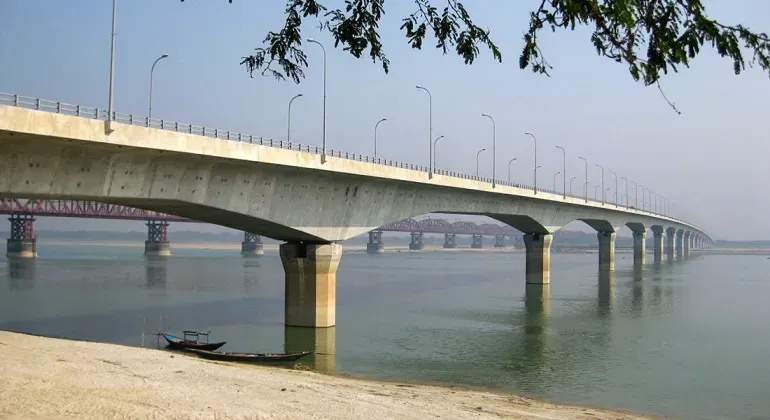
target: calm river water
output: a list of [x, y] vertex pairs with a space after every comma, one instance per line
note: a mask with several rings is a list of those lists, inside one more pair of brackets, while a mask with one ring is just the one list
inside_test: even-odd
[[[599, 279], [596, 254], [553, 254], [551, 288], [524, 288], [524, 256], [519, 252], [409, 252], [373, 255], [347, 251], [338, 273], [337, 327], [321, 333], [283, 327], [283, 273], [277, 253], [268, 251], [262, 258], [243, 259], [236, 251], [176, 249], [168, 261], [149, 261], [141, 256], [141, 248], [105, 246], [58, 246], [39, 244], [40, 259], [30, 263], [15, 263], [0, 258], [0, 329], [142, 346], [142, 331], [212, 330], [212, 341], [228, 340], [225, 351], [280, 351], [314, 347], [320, 354], [310, 361], [320, 370], [341, 372], [361, 377], [501, 389], [554, 401], [612, 407], [690, 419], [770, 419], [770, 281], [770, 260], [760, 256], [705, 256], [674, 264], [649, 265], [640, 273], [631, 268], [631, 254], [619, 254], [614, 279]], [[144, 335], [144, 345], [155, 347], [156, 337]]]

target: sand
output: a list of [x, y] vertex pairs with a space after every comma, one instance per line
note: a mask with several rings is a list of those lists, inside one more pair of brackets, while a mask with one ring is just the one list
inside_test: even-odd
[[0, 419], [45, 419], [66, 418], [89, 419], [390, 419], [501, 419], [635, 419], [650, 418], [612, 411], [557, 405], [514, 396], [453, 388], [380, 382], [325, 375], [309, 371], [208, 361], [176, 352], [41, 337], [0, 331]]

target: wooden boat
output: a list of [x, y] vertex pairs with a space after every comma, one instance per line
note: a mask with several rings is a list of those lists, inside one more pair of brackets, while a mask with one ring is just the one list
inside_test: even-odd
[[[209, 343], [208, 338], [209, 334], [193, 331], [184, 331], [184, 338], [180, 338], [170, 334], [164, 333], [159, 333], [168, 343], [169, 348], [181, 350], [200, 350], [213, 351], [223, 346], [226, 342]], [[200, 341], [201, 336], [206, 336], [206, 341]]]
[[205, 359], [221, 361], [242, 362], [260, 363], [263, 362], [287, 362], [294, 361], [300, 358], [311, 354], [312, 352], [307, 351], [295, 353], [282, 353], [278, 354], [262, 353], [234, 353], [230, 352], [226, 353], [205, 350], [191, 349], [189, 351]]

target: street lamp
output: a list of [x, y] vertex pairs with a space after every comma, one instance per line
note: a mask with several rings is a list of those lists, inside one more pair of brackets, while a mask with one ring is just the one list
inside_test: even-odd
[[511, 166], [512, 162], [516, 161], [518, 159], [514, 157], [515, 158], [510, 159], [508, 165], [508, 182], [511, 183]]
[[560, 149], [563, 153], [563, 198], [567, 199], [566, 198], [566, 153], [565, 149], [561, 146], [557, 145], [556, 148]]
[[432, 154], [432, 143], [433, 139], [432, 134], [432, 96], [429, 90], [421, 85], [417, 85], [416, 88], [423, 90], [429, 95], [429, 170], [428, 175], [430, 179], [432, 176], [433, 157]]
[[436, 144], [440, 139], [444, 138], [444, 135], [442, 135], [438, 137], [433, 141], [433, 170], [435, 173], [436, 169], [436, 164], [437, 160], [436, 155]]
[[375, 124], [374, 131], [374, 158], [376, 161], [377, 153], [377, 129], [380, 124], [381, 123], [387, 121], [387, 118], [382, 118]]
[[588, 177], [587, 160], [583, 157], [577, 157], [585, 162], [585, 184], [584, 189], [585, 199], [586, 203], [588, 201], [587, 196], [588, 186], [589, 182], [588, 181]]
[[537, 140], [533, 133], [527, 132], [525, 132], [525, 135], [528, 135], [532, 137], [534, 141], [534, 167], [535, 165], [534, 174], [534, 184], [533, 188], [535, 195], [537, 192], [537, 168], [539, 167], [537, 164]]
[[629, 200], [628, 191], [628, 179], [625, 177], [621, 177], [625, 182], [625, 190], [626, 208], [630, 207], [628, 202]]
[[116, 0], [113, 0], [112, 11], [111, 43], [110, 56], [109, 93], [108, 106], [107, 127], [106, 131], [111, 132], [112, 130], [111, 123], [113, 119], [113, 105], [114, 83], [114, 72], [115, 50], [116, 22]]
[[602, 202], [604, 205], [605, 200], [604, 179], [604, 168], [600, 165], [596, 164], [596, 168], [597, 167], [601, 169], [601, 179], [602, 193], [603, 191], [602, 198]]
[[496, 130], [494, 118], [487, 114], [482, 114], [483, 117], [487, 117], [492, 121], [493, 131], [493, 145], [492, 150], [493, 154], [492, 177], [492, 188], [496, 187], [495, 186], [496, 164]]
[[595, 194], [594, 196], [595, 200], [598, 200], [598, 189], [602, 186], [600, 185], [596, 185], [595, 188]]
[[556, 171], [553, 178], [553, 191], [556, 192], [556, 180], [557, 176], [562, 172], [560, 171]]
[[304, 94], [300, 93], [296, 95], [289, 101], [288, 109], [288, 113], [287, 132], [287, 142], [291, 141], [290, 140], [291, 115], [291, 110], [293, 101], [298, 98], [304, 96], [302, 95]]
[[476, 176], [478, 179], [479, 173], [479, 157], [480, 153], [486, 150], [484, 147], [477, 152], [477, 157], [476, 164], [477, 162], [476, 171]]
[[608, 171], [613, 174], [615, 179], [615, 206], [618, 207], [618, 188], [617, 190], [618, 183], [618, 179], [617, 175], [614, 171], [610, 170]]
[[326, 102], [327, 96], [326, 92], [327, 66], [326, 52], [324, 47], [321, 43], [317, 41], [312, 38], [307, 39], [307, 42], [314, 43], [320, 46], [323, 52], [323, 120], [322, 143], [322, 149], [321, 164], [325, 163], [326, 159], [325, 149], [326, 141]]
[[149, 121], [152, 116], [152, 103], [153, 81], [153, 75], [156, 64], [161, 60], [168, 57], [166, 53], [157, 58], [154, 62], [151, 68], [150, 77], [149, 100], [148, 123], [149, 127]]
[[632, 180], [630, 182], [634, 184], [635, 202], [635, 209], [637, 209], [639, 208], [638, 203], [638, 186], [636, 182]]
[[571, 178], [569, 182], [569, 190], [571, 196], [572, 194], [572, 182], [577, 178], [575, 176], [571, 177]]
[[[542, 167], [541, 165], [537, 165], [534, 169], [534, 174], [533, 174], [535, 179], [536, 179], [537, 169], [538, 169]], [[535, 188], [535, 194], [537, 193], [536, 186]]]
[[644, 211], [646, 206], [645, 205], [645, 188], [643, 185], [639, 184], [639, 186], [642, 190], [642, 210]]

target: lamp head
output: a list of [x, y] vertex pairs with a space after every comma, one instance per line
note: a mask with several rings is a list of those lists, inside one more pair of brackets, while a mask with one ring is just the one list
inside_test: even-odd
[[169, 56], [166, 54], [164, 54], [160, 57], [162, 58], [166, 58]]

